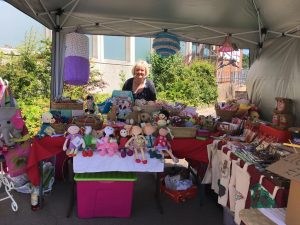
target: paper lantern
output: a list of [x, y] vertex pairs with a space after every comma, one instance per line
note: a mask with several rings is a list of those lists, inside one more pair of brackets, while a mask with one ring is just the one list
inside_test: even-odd
[[155, 35], [155, 40], [154, 38], [152, 47], [155, 49], [156, 53], [163, 57], [168, 57], [168, 56], [176, 54], [180, 49], [180, 42], [176, 35], [167, 32], [163, 32]]
[[82, 34], [76, 33], [71, 33], [66, 35], [65, 47], [66, 47], [65, 53], [64, 64], [64, 82], [71, 85], [83, 85], [88, 83], [89, 77], [90, 68], [89, 61], [89, 41], [87, 36]]
[[224, 43], [222, 45], [219, 50], [219, 52], [224, 52], [222, 53], [230, 52], [234, 51], [234, 48], [233, 47], [229, 36], [226, 36], [225, 39]]

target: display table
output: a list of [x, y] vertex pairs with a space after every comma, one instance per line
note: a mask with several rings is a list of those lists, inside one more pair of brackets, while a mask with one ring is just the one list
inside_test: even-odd
[[244, 209], [240, 211], [240, 217], [245, 225], [285, 225], [286, 223], [284, 222], [285, 216], [285, 209], [281, 208], [262, 208], [260, 209]]
[[80, 154], [73, 158], [73, 169], [74, 173], [79, 173], [102, 172], [116, 171], [127, 172], [129, 171], [134, 172], [163, 172], [164, 168], [164, 164], [163, 161], [155, 158], [151, 159], [148, 153], [144, 153], [147, 160], [147, 164], [140, 163], [136, 163], [133, 156], [129, 157], [122, 158], [118, 155], [111, 156], [105, 155], [107, 156], [101, 156], [96, 151], [92, 157], [84, 157]]

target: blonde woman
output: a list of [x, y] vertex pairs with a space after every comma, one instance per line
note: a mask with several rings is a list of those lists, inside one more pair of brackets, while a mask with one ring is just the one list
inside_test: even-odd
[[147, 78], [149, 71], [149, 66], [147, 62], [145, 61], [139, 61], [133, 66], [132, 70], [133, 78], [129, 78], [125, 83], [122, 89], [122, 90], [127, 91], [132, 91], [133, 95], [135, 99], [144, 99], [147, 101], [155, 101], [156, 99], [156, 90], [153, 82]]

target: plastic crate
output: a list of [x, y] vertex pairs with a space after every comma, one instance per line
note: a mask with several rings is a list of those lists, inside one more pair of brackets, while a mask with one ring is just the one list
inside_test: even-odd
[[135, 173], [119, 172], [105, 172], [103, 173], [88, 173], [76, 174], [74, 178], [77, 184], [77, 212], [79, 218], [110, 217], [130, 217], [131, 213], [132, 200], [134, 185], [134, 183], [137, 179]]

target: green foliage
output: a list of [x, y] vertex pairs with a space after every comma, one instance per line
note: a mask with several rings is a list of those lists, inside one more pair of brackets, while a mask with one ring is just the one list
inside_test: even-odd
[[126, 80], [126, 74], [122, 69], [120, 73], [119, 72], [120, 84], [120, 89], [122, 89]]
[[243, 70], [244, 69], [248, 69], [249, 67], [249, 54], [243, 54], [242, 63]]
[[176, 101], [195, 106], [203, 104], [210, 104], [216, 101], [217, 97], [217, 86], [215, 76], [215, 69], [213, 65], [206, 61], [195, 61], [189, 65], [184, 65], [184, 59], [180, 55], [176, 55], [165, 58], [161, 58], [159, 55], [155, 54], [151, 56], [152, 72], [153, 79], [158, 93], [158, 98], [169, 101], [174, 102]]

